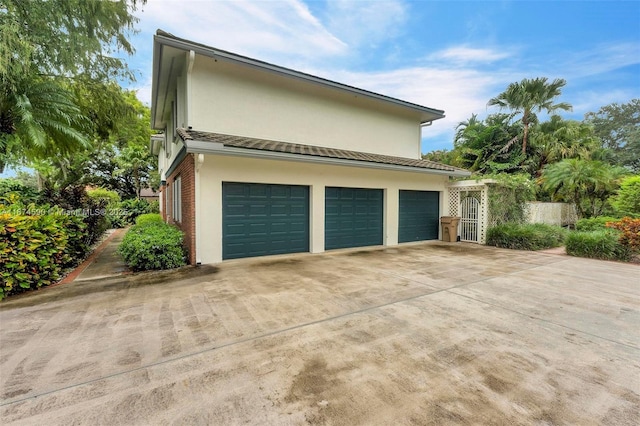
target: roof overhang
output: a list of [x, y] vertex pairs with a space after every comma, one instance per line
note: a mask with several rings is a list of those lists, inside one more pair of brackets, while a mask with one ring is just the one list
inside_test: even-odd
[[221, 60], [229, 61], [266, 71], [279, 74], [337, 90], [344, 91], [404, 108], [419, 114], [420, 121], [423, 125], [445, 117], [444, 111], [416, 104], [315, 76], [255, 59], [236, 54], [177, 37], [158, 29], [154, 36], [151, 113], [152, 127], [157, 130], [164, 128], [163, 121], [167, 113], [167, 95], [176, 88], [170, 86], [176, 82], [171, 78], [176, 76], [185, 63], [186, 57], [185, 52], [192, 51], [197, 54]]
[[427, 169], [407, 166], [386, 164], [364, 161], [333, 158], [277, 152], [226, 146], [222, 143], [207, 141], [203, 141], [192, 139], [183, 140], [187, 153], [195, 153], [239, 157], [276, 160], [343, 166], [395, 171], [418, 173], [423, 174], [433, 174], [450, 176], [455, 177], [463, 177], [470, 176], [471, 173], [465, 170], [447, 170]]

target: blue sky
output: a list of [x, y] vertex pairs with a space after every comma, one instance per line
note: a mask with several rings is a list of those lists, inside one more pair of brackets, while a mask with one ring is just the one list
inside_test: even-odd
[[371, 1], [359, 0], [313, 1], [293, 0], [271, 1], [151, 0], [138, 14], [140, 33], [133, 38], [138, 53], [130, 59], [131, 67], [140, 73], [134, 86], [143, 101], [149, 102], [152, 41], [152, 34], [159, 28], [184, 38], [427, 106], [445, 110], [446, 117], [423, 130], [422, 152], [451, 147], [455, 126], [475, 112], [482, 117], [497, 110], [486, 108], [487, 101], [501, 92], [512, 82], [534, 77], [563, 78], [568, 80], [561, 99], [574, 105], [573, 113], [562, 113], [565, 118], [582, 119], [586, 113], [613, 102], [623, 103], [640, 96], [640, 1]]

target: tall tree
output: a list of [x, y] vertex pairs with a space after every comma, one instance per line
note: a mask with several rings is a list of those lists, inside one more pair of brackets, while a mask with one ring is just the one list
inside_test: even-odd
[[0, 173], [4, 170], [5, 164], [11, 157], [40, 158], [51, 156], [67, 155], [87, 147], [88, 143], [86, 132], [89, 122], [75, 102], [74, 95], [61, 84], [50, 78], [25, 78], [15, 82], [13, 91], [6, 85], [0, 86]]
[[124, 60], [115, 56], [120, 51], [131, 55], [135, 50], [126, 38], [135, 32], [134, 26], [138, 19], [132, 14], [137, 8], [146, 3], [146, 0], [0, 0], [0, 75], [14, 76], [35, 73], [45, 75], [76, 77], [81, 75], [88, 76], [95, 80], [105, 81], [117, 77], [133, 77]]
[[614, 162], [629, 169], [635, 173], [640, 173], [640, 99], [633, 99], [628, 102], [623, 104], [619, 104], [615, 103], [604, 106], [596, 113], [590, 112], [585, 115], [585, 120], [593, 125], [597, 136], [601, 138], [604, 147], [612, 151]]
[[539, 177], [544, 167], [548, 164], [571, 158], [592, 159], [593, 155], [600, 150], [600, 142], [594, 133], [593, 126], [587, 123], [570, 120], [563, 120], [559, 115], [554, 115], [547, 121], [539, 123], [531, 129], [530, 142], [532, 153], [525, 161], [525, 165], [532, 176]]
[[118, 52], [133, 53], [133, 48], [126, 37], [134, 32], [133, 26], [137, 20], [132, 13], [147, 0], [0, 0], [0, 169], [8, 161], [16, 162], [85, 149], [88, 134], [86, 130], [87, 116], [74, 99], [72, 87], [89, 82], [105, 84], [115, 78], [133, 78], [133, 74], [122, 58], [115, 57]]
[[[561, 96], [561, 90], [566, 84], [565, 79], [556, 79], [549, 84], [547, 77], [542, 77], [531, 79], [524, 79], [520, 82], [511, 83], [504, 92], [489, 100], [488, 106], [498, 106], [502, 109], [507, 109], [511, 111], [513, 117], [519, 116], [523, 127], [522, 142], [522, 154], [526, 159], [530, 125], [538, 121], [536, 113], [544, 111], [551, 113], [558, 110], [571, 110], [572, 106], [566, 102], [554, 103], [557, 97]], [[516, 139], [513, 139], [509, 142], [513, 143]]]

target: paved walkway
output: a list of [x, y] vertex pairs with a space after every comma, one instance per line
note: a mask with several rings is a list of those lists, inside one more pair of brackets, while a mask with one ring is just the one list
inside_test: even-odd
[[117, 252], [117, 250], [123, 238], [126, 233], [126, 229], [109, 230], [110, 234], [93, 252], [85, 261], [63, 279], [59, 284], [64, 284], [76, 281], [82, 281], [110, 277], [121, 275], [128, 270], [122, 258]]

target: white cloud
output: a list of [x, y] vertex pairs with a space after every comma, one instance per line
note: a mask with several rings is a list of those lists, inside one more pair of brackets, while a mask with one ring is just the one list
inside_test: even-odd
[[382, 41], [387, 41], [401, 32], [408, 17], [407, 7], [404, 2], [397, 0], [373, 1], [331, 0], [327, 2], [326, 17], [327, 28], [351, 47], [371, 47]]
[[484, 48], [473, 48], [465, 45], [462, 45], [448, 48], [434, 53], [427, 57], [428, 60], [442, 60], [460, 64], [465, 64], [473, 62], [488, 63], [507, 58], [512, 54], [507, 51], [500, 51]]
[[314, 60], [346, 54], [346, 45], [324, 28], [320, 22], [312, 15], [306, 5], [298, 0], [255, 2], [242, 0], [226, 1], [199, 1], [156, 0], [148, 2], [142, 13], [138, 13], [141, 19], [140, 25], [146, 33], [159, 28], [184, 38], [222, 49], [268, 61], [288, 62], [293, 58]]

